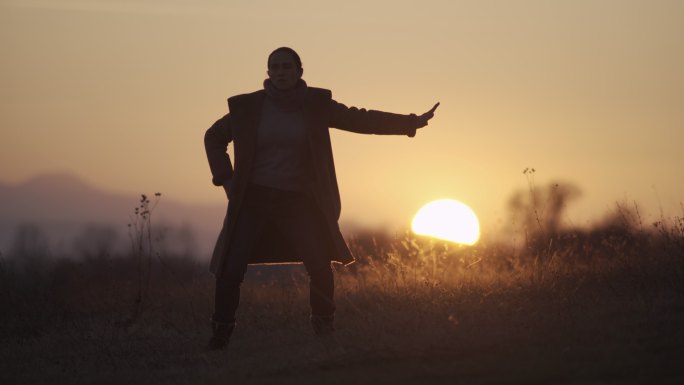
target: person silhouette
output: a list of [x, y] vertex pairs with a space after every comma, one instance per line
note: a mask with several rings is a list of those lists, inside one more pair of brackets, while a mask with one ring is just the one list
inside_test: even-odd
[[[326, 336], [334, 332], [334, 281], [331, 261], [350, 264], [354, 259], [340, 231], [338, 222], [341, 205], [329, 134], [329, 127], [365, 134], [404, 135], [411, 137], [432, 118], [439, 103], [422, 115], [406, 115], [348, 107], [334, 100], [330, 90], [311, 87], [302, 79], [303, 69], [299, 54], [289, 47], [280, 47], [271, 52], [267, 60], [267, 78], [259, 91], [230, 97], [228, 101], [229, 112], [213, 124], [205, 133], [204, 142], [213, 184], [224, 188], [228, 201], [227, 212], [210, 263], [210, 270], [216, 276], [214, 313], [211, 318], [212, 332], [208, 347], [213, 350], [225, 348], [236, 325], [236, 313], [240, 298], [240, 288], [248, 265], [258, 263], [303, 262], [310, 279], [311, 325], [316, 336]], [[228, 145], [232, 141], [234, 149], [234, 167], [227, 152]]]

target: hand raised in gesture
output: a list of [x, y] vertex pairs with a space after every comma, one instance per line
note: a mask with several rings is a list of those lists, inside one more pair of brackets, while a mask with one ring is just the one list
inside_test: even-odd
[[438, 101], [430, 110], [423, 114], [417, 117], [418, 127], [416, 128], [420, 128], [425, 126], [428, 125], [428, 121], [434, 117], [434, 113], [437, 108], [440, 104]]

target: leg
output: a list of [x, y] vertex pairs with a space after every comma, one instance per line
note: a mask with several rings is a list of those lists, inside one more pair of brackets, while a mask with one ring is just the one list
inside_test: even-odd
[[243, 281], [249, 259], [260, 237], [263, 227], [262, 219], [258, 207], [249, 205], [244, 205], [236, 222], [223, 272], [217, 277], [215, 292], [215, 309], [212, 319], [212, 336], [207, 347], [212, 350], [222, 349], [227, 346], [236, 323], [236, 313], [240, 298], [240, 286]]
[[223, 271], [216, 280], [215, 301], [215, 311], [212, 320], [223, 323], [234, 323], [240, 296], [240, 287], [243, 281], [249, 259], [263, 231], [263, 219], [258, 207], [246, 203], [242, 208], [239, 216], [236, 222]]
[[313, 316], [328, 317], [332, 318], [335, 312], [334, 295], [334, 279], [327, 248], [326, 240], [325, 225], [321, 215], [313, 202], [304, 194], [286, 199], [277, 217], [278, 228], [294, 247], [297, 254], [302, 258], [310, 279], [310, 303]]

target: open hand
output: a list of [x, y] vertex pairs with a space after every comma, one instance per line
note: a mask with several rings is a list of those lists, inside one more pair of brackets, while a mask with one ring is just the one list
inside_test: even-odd
[[416, 128], [420, 128], [425, 126], [428, 125], [428, 121], [434, 117], [434, 113], [437, 108], [440, 104], [438, 101], [429, 111], [417, 117], [418, 127]]

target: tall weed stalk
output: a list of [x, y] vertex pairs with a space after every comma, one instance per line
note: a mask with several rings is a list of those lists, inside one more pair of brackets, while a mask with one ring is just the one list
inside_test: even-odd
[[152, 214], [160, 199], [161, 193], [154, 193], [155, 198], [151, 202], [146, 194], [141, 194], [141, 198], [137, 205], [134, 209], [134, 213], [128, 226], [128, 232], [131, 243], [132, 251], [132, 255], [136, 262], [137, 271], [137, 289], [133, 309], [130, 320], [131, 323], [138, 320], [143, 310], [143, 307], [148, 296], [150, 286], [152, 265], [152, 257], [155, 253], [152, 236]]

